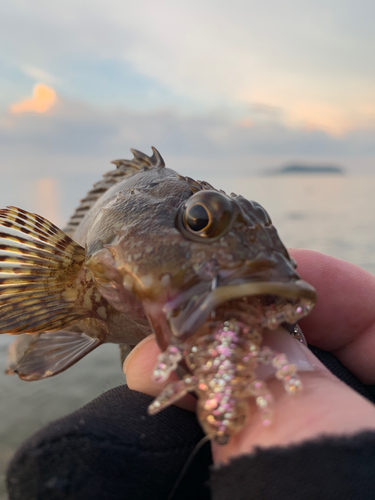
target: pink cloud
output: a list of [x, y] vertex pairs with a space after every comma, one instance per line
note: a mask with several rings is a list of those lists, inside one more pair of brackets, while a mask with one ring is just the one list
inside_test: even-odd
[[56, 93], [52, 88], [40, 83], [34, 86], [33, 90], [33, 94], [31, 98], [28, 98], [10, 105], [9, 110], [11, 114], [18, 114], [32, 112], [41, 114], [46, 113], [53, 107], [57, 100]]

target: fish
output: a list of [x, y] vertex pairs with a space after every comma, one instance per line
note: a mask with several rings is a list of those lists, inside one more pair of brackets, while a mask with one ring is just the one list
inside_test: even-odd
[[0, 210], [0, 332], [20, 336], [10, 345], [7, 371], [29, 381], [53, 376], [65, 370], [102, 344], [110, 342], [121, 345], [124, 357], [141, 340], [154, 333], [161, 352], [152, 376], [163, 384], [175, 370], [179, 379], [166, 384], [149, 408], [150, 415], [157, 413], [190, 392], [197, 396], [197, 417], [206, 435], [223, 445], [241, 429], [248, 415], [248, 400], [253, 396], [266, 426], [272, 418], [272, 396], [265, 381], [257, 380], [255, 374], [258, 364], [270, 364], [289, 394], [301, 391], [301, 382], [294, 366], [284, 354], [274, 352], [262, 342], [263, 334], [283, 325], [301, 339], [298, 321], [309, 313], [316, 301], [316, 290], [298, 275], [294, 261], [281, 241], [268, 213], [260, 204], [233, 193], [229, 195], [204, 181], [198, 181], [169, 169], [158, 151], [153, 147], [151, 157], [132, 148], [133, 159], [112, 161], [116, 168], [106, 173], [81, 202], [64, 231], [40, 215], [12, 206]]

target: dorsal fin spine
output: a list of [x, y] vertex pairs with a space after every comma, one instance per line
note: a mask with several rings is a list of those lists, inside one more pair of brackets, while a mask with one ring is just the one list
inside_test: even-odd
[[134, 174], [142, 170], [165, 168], [164, 160], [156, 148], [152, 147], [153, 155], [150, 157], [143, 153], [135, 149], [131, 149], [134, 157], [130, 160], [122, 159], [110, 162], [117, 166], [116, 170], [112, 170], [104, 174], [102, 180], [95, 183], [93, 187], [81, 201], [81, 203], [71, 217], [67, 225], [64, 229], [71, 237], [86, 215], [99, 198], [110, 188], [121, 181], [125, 178]]
[[125, 168], [126, 169], [131, 168], [137, 170], [144, 168], [150, 169], [153, 168], [165, 168], [165, 163], [162, 157], [156, 148], [152, 147], [153, 154], [151, 157], [135, 149], [130, 149], [133, 154], [133, 159], [130, 160], [122, 159], [112, 161], [111, 163], [116, 165], [117, 169], [121, 170], [121, 169]]

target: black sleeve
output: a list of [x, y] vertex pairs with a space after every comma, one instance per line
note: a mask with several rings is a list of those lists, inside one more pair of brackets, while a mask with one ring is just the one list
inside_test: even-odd
[[[195, 446], [204, 437], [194, 413], [172, 406], [155, 416], [148, 416], [147, 409], [153, 398], [131, 390], [126, 386], [120, 386], [105, 393], [77, 411], [46, 426], [22, 445], [10, 463], [7, 472], [7, 484], [10, 500], [132, 500], [167, 499], [183, 467]], [[210, 447], [206, 446], [199, 455], [199, 460], [193, 462], [183, 482], [189, 484], [189, 492], [181, 485], [179, 498], [194, 499], [209, 499], [209, 488], [205, 485], [211, 460]]]
[[234, 459], [228, 466], [212, 468], [211, 476], [212, 500], [319, 500], [375, 500], [375, 432], [364, 432], [351, 437], [326, 438], [285, 448], [258, 449], [254, 454]]
[[[167, 499], [175, 487], [174, 499], [254, 500], [313, 499], [375, 499], [375, 432], [364, 433], [348, 438], [328, 438], [286, 448], [260, 449], [255, 454], [238, 458], [225, 467], [213, 468], [209, 444], [204, 445], [196, 455], [180, 480], [181, 472], [203, 434], [193, 413], [174, 407], [168, 408], [156, 416], [148, 416], [146, 410], [152, 398], [122, 386], [109, 391], [76, 412], [48, 425], [23, 444], [9, 465], [7, 475], [9, 500], [76, 500]], [[330, 367], [333, 372], [367, 398], [373, 401], [373, 391], [359, 382], [330, 355], [313, 351]]]

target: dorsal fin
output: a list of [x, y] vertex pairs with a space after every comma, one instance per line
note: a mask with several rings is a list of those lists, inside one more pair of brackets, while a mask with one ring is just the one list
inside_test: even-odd
[[116, 165], [118, 169], [126, 168], [141, 169], [146, 170], [156, 168], [161, 168], [165, 167], [164, 161], [160, 154], [156, 149], [157, 148], [152, 147], [153, 155], [150, 157], [139, 151], [134, 149], [130, 149], [134, 156], [132, 160], [115, 160], [111, 162], [111, 163]]
[[152, 147], [153, 155], [150, 157], [143, 153], [134, 149], [130, 149], [133, 154], [133, 159], [129, 160], [121, 159], [110, 162], [117, 166], [116, 170], [111, 170], [104, 175], [102, 180], [94, 184], [93, 188], [88, 193], [85, 198], [82, 199], [80, 204], [64, 229], [65, 232], [72, 236], [88, 212], [100, 197], [110, 188], [127, 177], [131, 176], [140, 171], [165, 167], [164, 160], [156, 148]]

